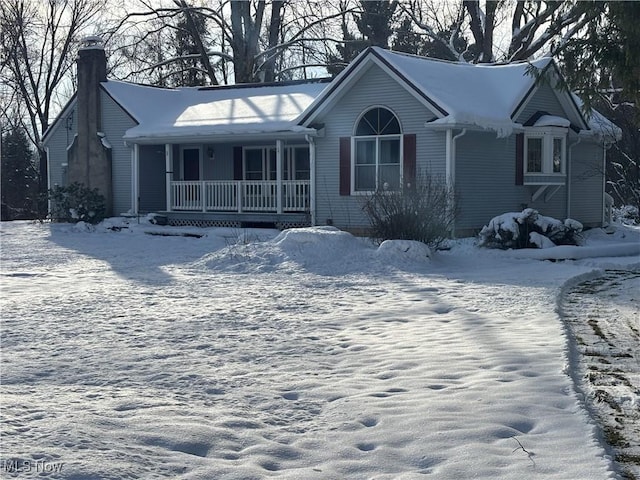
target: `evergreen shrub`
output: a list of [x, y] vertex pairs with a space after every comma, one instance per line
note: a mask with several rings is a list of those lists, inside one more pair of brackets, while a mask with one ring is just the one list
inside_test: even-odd
[[[489, 248], [506, 249], [537, 248], [543, 248], [556, 245], [579, 245], [581, 241], [582, 224], [572, 219], [567, 219], [563, 221], [541, 215], [536, 210], [529, 208], [519, 212], [506, 213], [493, 218], [479, 233], [479, 245]], [[544, 238], [549, 239], [543, 242]]]
[[105, 217], [106, 211], [106, 202], [104, 196], [99, 193], [98, 189], [91, 189], [79, 183], [74, 183], [70, 185], [62, 187], [58, 186], [49, 191], [49, 198], [51, 202], [51, 210], [50, 214], [52, 220], [74, 223], [82, 221], [92, 224], [100, 223]]

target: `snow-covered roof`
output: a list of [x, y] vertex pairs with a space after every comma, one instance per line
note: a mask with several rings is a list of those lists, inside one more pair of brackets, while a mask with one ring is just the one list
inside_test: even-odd
[[[533, 68], [550, 71], [552, 77], [561, 76], [552, 59], [547, 57], [527, 62], [504, 64], [473, 64], [446, 61], [386, 50], [371, 46], [352, 62], [313, 103], [301, 117], [302, 124], [308, 125], [314, 122], [317, 115], [339, 100], [340, 96], [358, 77], [358, 71], [366, 68], [371, 63], [376, 64], [392, 75], [435, 114], [436, 118], [428, 123], [434, 127], [474, 127], [496, 131], [499, 136], [507, 136], [523, 125], [516, 124], [516, 117], [536, 89], [536, 78], [529, 70]], [[596, 111], [592, 120], [587, 119], [581, 108], [582, 103], [573, 95], [559, 91], [558, 99], [567, 112], [568, 120], [583, 129], [593, 129], [596, 135], [600, 135], [604, 129], [612, 129], [612, 124]]]
[[480, 65], [442, 61], [384, 50], [376, 47], [374, 52], [387, 63], [395, 68], [399, 74], [426, 93], [436, 104], [446, 111], [446, 115], [435, 122], [439, 123], [473, 125], [493, 130], [503, 134], [510, 134], [514, 125], [512, 115], [527, 93], [534, 87], [535, 77], [527, 73], [529, 68], [545, 69], [550, 63], [551, 58], [544, 58], [527, 63], [515, 63], [503, 65]]
[[107, 93], [137, 121], [138, 125], [128, 130], [124, 139], [141, 142], [161, 139], [242, 134], [261, 134], [275, 132], [304, 132], [310, 130], [297, 125], [294, 121], [322, 91], [326, 87], [326, 83], [315, 82], [260, 86], [239, 86], [232, 88], [190, 88], [164, 89], [111, 80], [101, 84]]
[[534, 124], [534, 126], [543, 127], [560, 127], [569, 128], [571, 123], [568, 119], [562, 117], [551, 115], [542, 115]]

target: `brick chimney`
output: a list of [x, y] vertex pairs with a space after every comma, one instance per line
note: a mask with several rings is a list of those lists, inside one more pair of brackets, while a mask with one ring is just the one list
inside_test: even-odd
[[112, 215], [112, 183], [111, 152], [107, 142], [103, 142], [102, 117], [100, 97], [100, 82], [106, 81], [106, 58], [102, 38], [94, 36], [82, 38], [77, 59], [77, 113], [78, 117], [77, 128], [77, 135], [69, 151], [68, 179], [69, 183], [78, 182], [92, 189], [97, 188], [106, 200], [107, 215]]

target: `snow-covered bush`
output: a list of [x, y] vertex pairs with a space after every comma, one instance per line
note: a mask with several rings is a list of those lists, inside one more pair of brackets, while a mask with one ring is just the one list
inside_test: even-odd
[[57, 186], [49, 191], [49, 198], [51, 202], [51, 218], [54, 220], [76, 223], [81, 221], [92, 224], [96, 224], [100, 222], [104, 219], [106, 212], [106, 205], [105, 198], [99, 193], [97, 189], [90, 189], [83, 185], [78, 183], [74, 183], [64, 187]]
[[620, 223], [627, 225], [636, 225], [640, 224], [640, 211], [637, 207], [630, 205], [619, 207], [614, 207], [612, 211], [612, 216], [614, 221]]
[[444, 182], [440, 182], [429, 176], [425, 176], [418, 179], [415, 185], [406, 185], [400, 190], [380, 190], [367, 197], [363, 209], [370, 222], [372, 237], [380, 242], [387, 240], [412, 240], [421, 242], [436, 250], [449, 236], [455, 217], [456, 210], [454, 191]]
[[528, 208], [520, 212], [506, 213], [493, 218], [488, 225], [484, 226], [479, 235], [480, 240], [479, 245], [491, 248], [507, 249], [532, 248], [547, 248], [557, 245], [578, 245], [581, 240], [580, 233], [583, 227], [581, 223], [572, 219], [567, 219], [563, 221], [540, 215], [536, 210]]

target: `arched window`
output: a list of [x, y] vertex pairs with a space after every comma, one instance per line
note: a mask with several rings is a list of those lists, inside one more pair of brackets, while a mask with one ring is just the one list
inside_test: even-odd
[[402, 173], [402, 138], [400, 124], [394, 113], [384, 107], [374, 107], [365, 112], [357, 122], [353, 139], [353, 182], [352, 187], [354, 192], [366, 192], [380, 190], [395, 190], [400, 188]]

